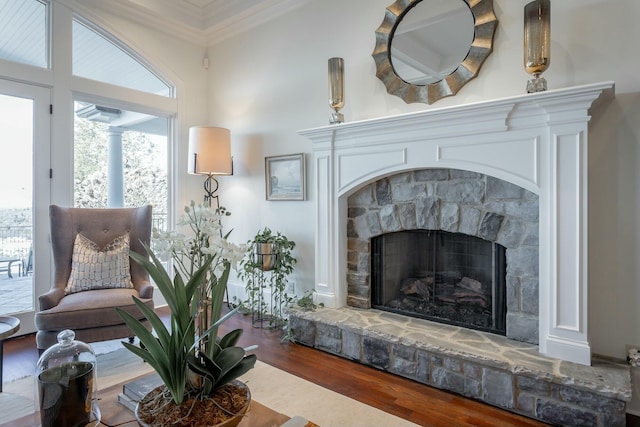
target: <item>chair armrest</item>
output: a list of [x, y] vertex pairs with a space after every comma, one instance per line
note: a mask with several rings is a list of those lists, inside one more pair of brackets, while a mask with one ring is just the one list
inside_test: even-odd
[[138, 291], [141, 299], [151, 299], [153, 296], [154, 287], [148, 282], [144, 283], [143, 283], [138, 287]]
[[39, 296], [39, 302], [41, 311], [50, 309], [58, 305], [60, 301], [65, 295], [64, 288], [53, 288], [46, 293]]

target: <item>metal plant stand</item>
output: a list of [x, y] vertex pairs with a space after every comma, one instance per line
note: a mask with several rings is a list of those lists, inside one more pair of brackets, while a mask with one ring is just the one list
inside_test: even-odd
[[[263, 328], [268, 327], [270, 328], [277, 327], [280, 321], [278, 317], [271, 314], [274, 309], [274, 293], [272, 287], [272, 283], [268, 276], [275, 267], [277, 263], [278, 255], [273, 249], [272, 244], [256, 244], [254, 255], [254, 261], [259, 266], [253, 276], [254, 289], [250, 294], [250, 303], [252, 315], [252, 323], [254, 327]], [[264, 292], [268, 287], [270, 291], [270, 303], [268, 306], [264, 296]]]

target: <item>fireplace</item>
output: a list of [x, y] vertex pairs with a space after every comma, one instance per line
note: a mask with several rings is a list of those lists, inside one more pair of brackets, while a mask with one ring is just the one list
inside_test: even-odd
[[[589, 110], [595, 101], [613, 97], [613, 83], [606, 82], [495, 100], [307, 130], [299, 133], [313, 140], [316, 211], [315, 268], [315, 299], [328, 307], [338, 308], [347, 305], [349, 287], [362, 291], [369, 278], [357, 277], [360, 281], [348, 283], [352, 263], [368, 263], [368, 259], [348, 259], [352, 244], [364, 246], [368, 242], [348, 240], [350, 222], [349, 199], [382, 178], [404, 173], [413, 173], [413, 178], [422, 171], [449, 169], [489, 176], [522, 188], [538, 197], [538, 249], [507, 250], [507, 271], [510, 255], [522, 261], [535, 259], [537, 324], [536, 332], [539, 352], [554, 358], [590, 365], [591, 353], [588, 335], [588, 312], [587, 159]], [[399, 209], [410, 207], [392, 205], [381, 207], [378, 217], [381, 222], [394, 220]], [[533, 323], [525, 315], [512, 316], [508, 306], [507, 335], [511, 324], [530, 329]], [[479, 228], [493, 224], [496, 212], [480, 212]], [[359, 226], [376, 227], [373, 212], [358, 217]], [[412, 207], [429, 210], [430, 194], [426, 191]], [[446, 206], [441, 211], [446, 231], [447, 222], [456, 207]], [[460, 211], [460, 224], [466, 224]]]
[[[589, 110], [595, 101], [612, 97], [613, 83], [607, 82], [491, 101], [312, 129], [299, 132], [313, 141], [316, 215], [314, 300], [326, 307], [315, 311], [291, 310], [290, 329], [298, 342], [411, 379], [551, 423], [603, 426], [624, 425], [626, 405], [632, 394], [628, 367], [613, 366], [595, 358], [592, 365], [588, 336], [587, 153]], [[393, 299], [410, 299], [417, 308], [439, 298], [441, 303], [457, 290], [482, 290], [485, 299], [492, 300], [492, 312], [501, 296], [492, 294], [499, 283], [486, 284], [485, 275], [503, 276], [499, 269], [477, 274], [473, 262], [456, 259], [442, 265], [437, 262], [442, 255], [429, 252], [427, 261], [414, 261], [410, 258], [450, 235], [490, 245], [490, 256], [480, 249], [481, 264], [500, 263], [502, 245], [505, 263], [506, 335], [402, 315], [372, 308], [379, 303], [375, 282], [393, 281], [393, 297], [382, 297], [382, 305], [399, 305]], [[380, 246], [419, 248], [409, 252], [390, 280], [377, 270], [375, 257], [388, 256]], [[454, 287], [438, 297], [437, 285]], [[427, 242], [411, 242], [427, 235]], [[491, 297], [483, 292], [491, 286]]]
[[506, 335], [506, 306], [505, 289], [506, 271], [505, 248], [499, 244], [468, 235], [435, 230], [412, 230], [384, 234], [371, 239], [371, 256], [372, 307], [378, 309], [406, 315]]

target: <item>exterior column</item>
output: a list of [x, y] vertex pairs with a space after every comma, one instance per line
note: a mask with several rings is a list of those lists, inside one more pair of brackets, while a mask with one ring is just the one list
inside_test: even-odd
[[124, 207], [124, 179], [123, 166], [122, 143], [122, 135], [125, 129], [118, 127], [109, 127], [108, 134], [108, 155], [107, 178], [107, 207], [112, 208]]

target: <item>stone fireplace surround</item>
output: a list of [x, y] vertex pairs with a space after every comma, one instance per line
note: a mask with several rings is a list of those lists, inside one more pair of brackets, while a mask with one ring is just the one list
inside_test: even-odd
[[[593, 104], [614, 96], [612, 81], [491, 101], [313, 129], [299, 132], [313, 141], [316, 206], [315, 300], [327, 307], [310, 312], [292, 308], [289, 318], [292, 335], [297, 342], [549, 423], [563, 425], [625, 426], [625, 408], [631, 397], [630, 368], [592, 357], [588, 337], [587, 288], [587, 152], [589, 111]], [[348, 200], [385, 177], [407, 180], [445, 170], [451, 175], [480, 176], [487, 182], [506, 182], [524, 190], [524, 200], [531, 200], [530, 193], [538, 197], [538, 259], [527, 265], [537, 265], [538, 277], [526, 279], [538, 283], [537, 302], [530, 286], [525, 306], [520, 300], [521, 320], [532, 314], [537, 323], [538, 346], [531, 336], [520, 340], [370, 309], [348, 307], [349, 268], [356, 262], [368, 263], [367, 257], [348, 258], [347, 237], [356, 221], [349, 221]], [[530, 245], [536, 233], [527, 224], [520, 237]], [[531, 307], [537, 307], [537, 320]]]
[[409, 230], [438, 230], [469, 235], [502, 245], [506, 248], [507, 337], [514, 340], [538, 344], [538, 196], [531, 192], [499, 179], [473, 172], [450, 169], [420, 169], [384, 177], [363, 187], [348, 198], [347, 248], [347, 305], [366, 309], [371, 308], [371, 238], [386, 233]]

